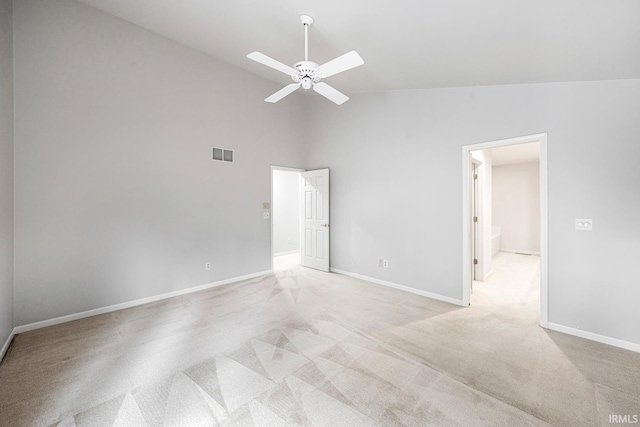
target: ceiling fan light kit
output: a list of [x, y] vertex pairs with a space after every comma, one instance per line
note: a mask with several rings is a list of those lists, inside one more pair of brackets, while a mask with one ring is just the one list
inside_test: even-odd
[[348, 97], [320, 80], [364, 64], [363, 60], [355, 50], [349, 52], [326, 63], [321, 65], [308, 60], [308, 28], [314, 22], [313, 18], [304, 14], [300, 18], [305, 30], [305, 59], [296, 63], [290, 67], [259, 52], [253, 52], [247, 55], [248, 58], [288, 75], [293, 79], [294, 83], [288, 85], [264, 100], [273, 104], [301, 87], [305, 90], [311, 89], [335, 103], [339, 105], [347, 101]]

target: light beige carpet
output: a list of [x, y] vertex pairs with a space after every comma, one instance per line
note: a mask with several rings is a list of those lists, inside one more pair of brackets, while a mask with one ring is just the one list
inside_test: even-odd
[[538, 258], [500, 253], [494, 260], [494, 272], [486, 283], [476, 282], [471, 307], [462, 308], [335, 274], [328, 274], [285, 263], [284, 269], [273, 275], [17, 335], [0, 369], [0, 426], [12, 426], [309, 425], [327, 426], [406, 425], [514, 426], [519, 425], [608, 425], [610, 414], [640, 414], [640, 354], [541, 329], [538, 325]]

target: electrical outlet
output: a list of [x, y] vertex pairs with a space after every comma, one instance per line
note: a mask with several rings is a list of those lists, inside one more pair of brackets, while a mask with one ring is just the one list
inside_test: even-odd
[[389, 263], [388, 260], [383, 260], [383, 266], [384, 268], [388, 268], [389, 267]]
[[270, 217], [270, 213], [268, 212], [263, 212], [263, 219], [269, 219]]
[[206, 264], [205, 262], [205, 270], [210, 270], [211, 268], [211, 262], [207, 262]]
[[575, 222], [575, 229], [579, 231], [592, 231], [593, 229], [593, 223], [592, 219], [576, 219]]

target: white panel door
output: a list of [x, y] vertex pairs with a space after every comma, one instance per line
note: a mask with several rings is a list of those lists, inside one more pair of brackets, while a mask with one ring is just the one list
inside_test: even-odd
[[329, 272], [329, 248], [330, 243], [329, 236], [329, 169], [321, 169], [301, 173], [301, 201], [302, 205], [301, 232], [301, 238], [302, 266]]

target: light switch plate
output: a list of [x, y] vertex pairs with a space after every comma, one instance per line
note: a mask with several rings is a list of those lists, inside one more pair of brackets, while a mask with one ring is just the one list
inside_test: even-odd
[[579, 231], [592, 231], [593, 227], [593, 223], [592, 219], [576, 219], [575, 222], [575, 229]]

